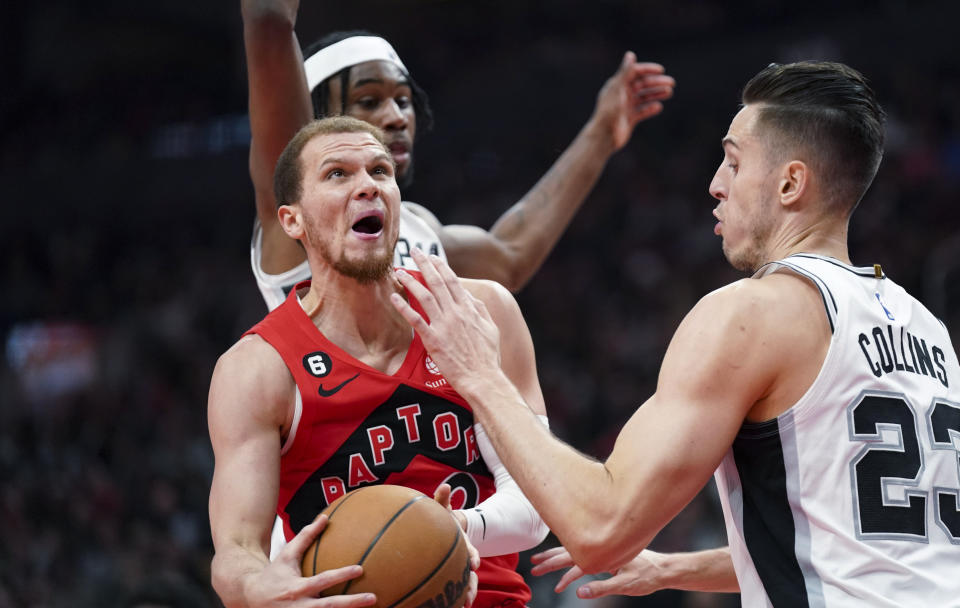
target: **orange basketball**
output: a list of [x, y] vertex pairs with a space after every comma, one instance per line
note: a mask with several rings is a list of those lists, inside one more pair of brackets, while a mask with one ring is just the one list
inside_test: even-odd
[[363, 576], [324, 590], [323, 596], [368, 592], [375, 594], [380, 608], [460, 608], [465, 602], [470, 570], [468, 550], [457, 523], [446, 509], [431, 498], [413, 489], [391, 485], [373, 485], [352, 491], [337, 499], [320, 513], [328, 515], [329, 521], [320, 536], [304, 553], [301, 571], [305, 577], [327, 570], [354, 564], [363, 565]]

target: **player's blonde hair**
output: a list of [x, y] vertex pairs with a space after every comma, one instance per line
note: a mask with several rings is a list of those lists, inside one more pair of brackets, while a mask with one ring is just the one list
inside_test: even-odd
[[303, 172], [300, 159], [303, 150], [307, 143], [319, 136], [352, 133], [366, 133], [371, 135], [383, 148], [388, 157], [393, 161], [382, 130], [372, 124], [347, 116], [340, 115], [312, 121], [301, 128], [288, 143], [278, 159], [274, 174], [274, 193], [278, 206], [298, 203], [302, 194], [302, 184]]

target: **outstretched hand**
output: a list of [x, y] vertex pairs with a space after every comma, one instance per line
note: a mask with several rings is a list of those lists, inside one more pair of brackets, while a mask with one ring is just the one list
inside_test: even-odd
[[415, 247], [411, 254], [424, 278], [426, 287], [400, 268], [396, 272], [397, 278], [410, 296], [418, 301], [426, 316], [420, 314], [398, 293], [391, 294], [391, 301], [400, 314], [407, 320], [419, 335], [426, 349], [451, 386], [463, 394], [465, 388], [471, 380], [479, 381], [500, 371], [500, 342], [499, 329], [493, 321], [484, 303], [466, 290], [458, 278], [444, 261], [434, 255], [428, 256]]
[[598, 94], [597, 102], [592, 121], [605, 128], [609, 134], [614, 150], [619, 150], [628, 142], [636, 125], [640, 122], [659, 114], [663, 109], [663, 101], [672, 97], [676, 79], [664, 73], [664, 67], [660, 64], [648, 62], [638, 62], [635, 53], [628, 51], [624, 56], [619, 68], [615, 74], [608, 79]]
[[324, 571], [309, 577], [303, 577], [301, 573], [301, 561], [304, 553], [326, 526], [328, 519], [326, 515], [322, 515], [301, 530], [278, 554], [275, 560], [266, 565], [247, 586], [247, 605], [252, 606], [306, 606], [318, 608], [359, 608], [376, 604], [376, 595], [369, 593], [318, 598], [320, 591], [358, 577], [362, 574], [362, 566], [355, 565]]
[[[665, 588], [657, 582], [663, 555], [649, 550], [644, 550], [631, 561], [611, 573], [613, 576], [607, 579], [591, 581], [577, 588], [576, 593], [579, 598], [592, 599], [610, 595], [622, 595], [639, 596], [646, 595]], [[569, 553], [565, 548], [561, 546], [531, 556], [532, 567], [531, 574], [542, 575], [569, 567], [553, 590], [558, 593], [564, 591], [569, 585], [586, 574], [579, 566], [575, 565]]]

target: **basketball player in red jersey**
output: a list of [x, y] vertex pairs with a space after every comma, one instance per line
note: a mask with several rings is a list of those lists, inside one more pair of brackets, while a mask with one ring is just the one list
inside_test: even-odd
[[[311, 122], [293, 138], [278, 162], [275, 180], [279, 222], [288, 235], [302, 242], [315, 280], [298, 285], [288, 298], [219, 359], [211, 381], [208, 420], [216, 461], [209, 506], [215, 553], [212, 565], [212, 583], [226, 606], [278, 606], [313, 598], [327, 586], [360, 575], [358, 566], [301, 578], [299, 558], [324, 525], [308, 523], [327, 504], [350, 489], [376, 483], [398, 483], [431, 494], [445, 482], [463, 506], [473, 506], [494, 494], [495, 484], [481, 451], [470, 408], [437, 371], [420, 341], [391, 303], [391, 297], [406, 294], [392, 273], [393, 252], [398, 232], [400, 201], [393, 160], [378, 128], [346, 116]], [[544, 415], [530, 335], [511, 295], [501, 285], [487, 281], [465, 281], [466, 288], [487, 307], [502, 331], [502, 366], [535, 414]], [[516, 555], [485, 558], [478, 569], [479, 587], [474, 606], [521, 606], [529, 600], [529, 590], [515, 570]], [[271, 527], [279, 514], [288, 542], [272, 562], [267, 558]], [[360, 595], [319, 600], [313, 606], [371, 606], [373, 597]], [[496, 520], [486, 522], [486, 537], [505, 533]]]

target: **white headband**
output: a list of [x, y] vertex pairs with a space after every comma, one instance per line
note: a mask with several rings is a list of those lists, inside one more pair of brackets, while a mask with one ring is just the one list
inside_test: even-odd
[[304, 64], [308, 85], [308, 89], [312, 91], [319, 83], [344, 69], [364, 62], [380, 60], [390, 62], [402, 70], [404, 74], [408, 73], [404, 65], [391, 45], [382, 38], [374, 36], [354, 36], [340, 41], [322, 49], [305, 60]]

